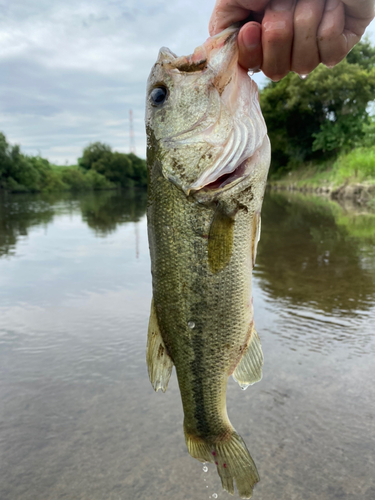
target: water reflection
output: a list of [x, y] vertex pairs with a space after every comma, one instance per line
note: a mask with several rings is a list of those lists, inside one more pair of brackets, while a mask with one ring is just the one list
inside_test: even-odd
[[355, 315], [358, 310], [368, 310], [372, 307], [375, 296], [375, 271], [373, 246], [375, 242], [375, 215], [348, 213], [335, 203], [317, 198], [270, 193], [265, 200], [262, 213], [262, 232], [255, 274], [260, 280], [261, 286], [271, 297], [285, 299], [296, 306], [305, 305], [327, 312], [343, 315]]
[[83, 220], [87, 223], [90, 228], [94, 229], [97, 235], [104, 236], [115, 231], [118, 225], [133, 221], [136, 222], [144, 215], [146, 209], [147, 195], [146, 190], [125, 190], [127, 191], [116, 192], [94, 193], [82, 199], [80, 207], [82, 212]]
[[287, 194], [269, 193], [265, 200], [262, 215], [263, 229], [258, 252], [257, 265], [255, 271], [255, 284], [259, 285], [264, 296], [265, 309], [273, 319], [271, 331], [290, 349], [331, 355], [339, 344], [343, 344], [350, 347], [349, 357], [366, 355], [375, 351], [374, 340], [375, 259], [374, 236], [375, 214], [360, 214], [347, 210], [335, 203], [321, 198]]
[[46, 226], [52, 222], [55, 216], [66, 214], [72, 214], [81, 213], [83, 219], [92, 230], [99, 236], [104, 236], [116, 230], [118, 226], [127, 222], [138, 222], [145, 213], [147, 197], [146, 190], [133, 189], [129, 190], [86, 193], [77, 196], [70, 193], [56, 193], [28, 195], [12, 195], [0, 194], [0, 257], [14, 255], [18, 239], [28, 235], [30, 228], [42, 225]]
[[36, 198], [34, 200], [28, 195], [8, 196], [0, 194], [0, 257], [7, 255], [13, 255], [18, 239], [27, 235], [30, 227], [49, 223], [53, 219], [54, 211], [49, 202]]

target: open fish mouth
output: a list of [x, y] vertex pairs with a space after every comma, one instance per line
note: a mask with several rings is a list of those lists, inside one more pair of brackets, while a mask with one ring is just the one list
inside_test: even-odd
[[[251, 156], [243, 161], [231, 171], [218, 176], [212, 181], [195, 188], [192, 186], [188, 194], [196, 194], [201, 193], [210, 194], [216, 194], [230, 189], [240, 184], [251, 177], [252, 177], [260, 162], [264, 161], [264, 153], [269, 151], [269, 140], [267, 134], [264, 138], [262, 143], [259, 148], [255, 150]], [[214, 177], [214, 173], [212, 173], [211, 178]]]

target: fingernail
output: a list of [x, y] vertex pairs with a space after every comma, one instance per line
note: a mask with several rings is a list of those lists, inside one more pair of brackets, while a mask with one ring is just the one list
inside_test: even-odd
[[331, 11], [335, 10], [338, 6], [341, 0], [328, 0], [325, 7], [325, 11]]
[[243, 42], [247, 50], [248, 49], [254, 49], [254, 48], [259, 46], [261, 42], [261, 30], [259, 25], [257, 24], [251, 24], [251, 30], [249, 26], [243, 33]]
[[294, 4], [294, 0], [273, 0], [270, 7], [272, 11], [287, 11], [291, 10]]

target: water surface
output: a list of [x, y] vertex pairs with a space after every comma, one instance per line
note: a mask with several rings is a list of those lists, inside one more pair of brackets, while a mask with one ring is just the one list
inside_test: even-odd
[[[145, 214], [146, 193], [133, 191], [60, 196], [20, 195], [0, 198], [0, 500], [134, 500], [162, 500], [232, 498], [222, 490], [216, 472], [210, 465], [207, 472], [186, 451], [182, 427], [183, 416], [175, 373], [165, 394], [154, 393], [148, 380], [145, 358], [146, 333], [151, 295], [151, 285]], [[253, 499], [276, 500], [375, 499], [375, 363], [375, 215], [347, 211], [334, 203], [318, 199], [269, 194], [264, 203], [261, 238], [254, 277], [254, 301], [256, 325], [262, 341], [265, 360], [263, 380], [244, 392], [230, 379], [227, 406], [232, 422], [245, 439], [262, 476]]]

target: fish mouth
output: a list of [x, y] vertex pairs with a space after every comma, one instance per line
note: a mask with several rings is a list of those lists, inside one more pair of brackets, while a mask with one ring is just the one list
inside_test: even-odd
[[192, 188], [188, 190], [188, 194], [194, 195], [203, 194], [209, 194], [214, 195], [233, 188], [241, 183], [250, 177], [252, 177], [264, 157], [269, 155], [269, 140], [267, 134], [264, 138], [262, 143], [258, 149], [256, 149], [252, 156], [243, 161], [234, 169], [231, 172], [223, 174], [216, 179], [198, 188]]
[[248, 162], [252, 157], [243, 162], [233, 171], [229, 173], [223, 175], [214, 181], [202, 187], [202, 190], [207, 191], [215, 191], [220, 189], [224, 189], [226, 186], [231, 187], [231, 186], [240, 182], [244, 179], [251, 173], [246, 171], [248, 170], [246, 166]]

